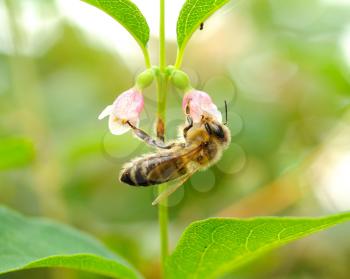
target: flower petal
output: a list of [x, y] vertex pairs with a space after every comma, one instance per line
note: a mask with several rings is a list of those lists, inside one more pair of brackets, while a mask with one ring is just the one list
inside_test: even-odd
[[100, 120], [110, 115], [112, 111], [113, 107], [112, 105], [108, 105], [100, 114], [98, 117], [99, 121]]
[[214, 117], [218, 122], [222, 123], [222, 114], [215, 104], [213, 104], [210, 108], [206, 109], [204, 109], [204, 111], [213, 116], [214, 116]]
[[143, 97], [142, 92], [136, 89], [132, 88], [124, 92], [118, 96], [112, 105], [106, 107], [103, 112], [99, 115], [99, 119], [103, 119], [105, 117], [109, 115], [109, 129], [112, 134], [116, 135], [120, 135], [125, 133], [130, 130], [130, 126], [125, 122], [130, 121], [133, 125], [138, 126], [139, 124], [139, 117], [142, 110], [144, 106], [144, 101]]
[[[110, 132], [114, 135], [121, 135], [127, 132], [131, 129], [129, 125], [125, 123], [123, 123], [123, 120], [116, 118], [111, 115], [109, 119], [109, 128]], [[139, 120], [129, 120], [131, 123], [137, 127], [138, 127], [139, 123]]]
[[118, 117], [119, 118], [124, 119], [128, 119], [129, 120], [134, 118], [138, 118], [144, 106], [144, 101], [142, 93], [136, 89], [132, 88], [118, 96], [118, 97], [113, 104], [113, 115]]
[[215, 104], [213, 102], [210, 96], [206, 93], [202, 91], [196, 90], [192, 90], [188, 92], [184, 96], [183, 100], [183, 104], [182, 104], [184, 112], [186, 113], [186, 106], [189, 105], [190, 109], [190, 114], [193, 119], [194, 122], [199, 122], [204, 114], [209, 114], [214, 117], [217, 121], [222, 122], [222, 115]]

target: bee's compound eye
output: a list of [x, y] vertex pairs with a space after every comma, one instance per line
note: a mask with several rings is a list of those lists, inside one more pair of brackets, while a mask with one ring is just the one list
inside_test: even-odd
[[207, 132], [209, 132], [207, 133], [211, 135], [212, 134], [212, 130], [209, 124], [210, 123], [206, 123], [204, 125]]
[[224, 131], [221, 125], [216, 125], [218, 124], [213, 123], [211, 126], [212, 133], [218, 138], [220, 139], [224, 139], [225, 137]]

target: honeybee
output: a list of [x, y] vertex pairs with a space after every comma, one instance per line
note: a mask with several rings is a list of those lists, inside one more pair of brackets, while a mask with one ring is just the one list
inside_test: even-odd
[[181, 139], [167, 144], [160, 140], [151, 138], [147, 133], [136, 127], [128, 121], [128, 125], [132, 128], [135, 135], [139, 138], [157, 149], [157, 153], [151, 153], [135, 159], [124, 165], [120, 175], [120, 181], [132, 186], [148, 186], [161, 184], [167, 182], [171, 182], [166, 190], [160, 194], [152, 204], [155, 205], [171, 194], [196, 172], [206, 169], [216, 163], [221, 157], [224, 150], [229, 146], [231, 139], [230, 132], [227, 126], [227, 106], [225, 101], [226, 115], [226, 121], [223, 125], [208, 114], [202, 115], [200, 122], [194, 123], [189, 113], [189, 109], [186, 109], [187, 117], [187, 124], [183, 129]]

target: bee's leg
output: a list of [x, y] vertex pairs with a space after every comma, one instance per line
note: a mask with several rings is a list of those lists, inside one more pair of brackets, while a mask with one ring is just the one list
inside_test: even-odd
[[188, 125], [184, 128], [183, 133], [184, 138], [186, 139], [188, 130], [192, 128], [193, 126], [193, 120], [191, 116], [190, 117], [190, 112], [189, 101], [186, 106], [186, 112]]
[[193, 126], [193, 121], [192, 117], [188, 115], [187, 118], [188, 125], [183, 129], [183, 135], [186, 140], [188, 130], [190, 130]]
[[166, 144], [163, 142], [159, 140], [153, 139], [152, 137], [142, 130], [138, 128], [132, 124], [128, 121], [127, 120], [127, 124], [132, 128], [134, 133], [137, 137], [145, 142], [150, 145], [157, 148], [164, 149], [169, 149], [173, 147], [174, 145], [174, 143], [170, 144]]

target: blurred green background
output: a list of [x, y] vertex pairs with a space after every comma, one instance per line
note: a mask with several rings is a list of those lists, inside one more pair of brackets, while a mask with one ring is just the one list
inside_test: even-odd
[[[193, 221], [213, 216], [247, 217], [260, 215], [313, 216], [350, 209], [350, 2], [330, 0], [243, 0], [234, 1], [204, 24], [204, 30], [196, 32], [186, 51], [183, 65], [196, 87], [208, 92], [222, 110], [225, 99], [229, 104], [229, 126], [232, 132], [232, 144], [218, 164], [205, 172], [198, 173], [170, 198], [171, 242], [173, 248], [184, 227]], [[0, 203], [26, 214], [53, 218], [90, 233], [124, 256], [149, 278], [159, 278], [157, 208], [150, 205], [156, 192], [154, 188], [138, 189], [119, 184], [117, 176], [123, 163], [150, 150], [129, 133], [119, 137], [108, 134], [107, 121], [97, 121], [97, 115], [120, 93], [132, 86], [135, 75], [143, 69], [141, 54], [131, 37], [109, 18], [77, 0], [0, 0], [0, 144], [19, 138], [34, 145], [34, 151], [12, 168], [0, 170]], [[350, 278], [350, 225], [343, 225], [268, 254], [225, 278], [294, 278]], [[103, 278], [86, 273], [60, 269], [41, 269], [1, 275], [0, 279], [17, 278]], [[176, 138], [178, 125], [184, 122], [181, 106], [181, 93], [172, 88], [169, 92], [167, 138]], [[145, 92], [146, 106], [141, 126], [152, 133], [156, 104], [156, 94], [153, 86]], [[168, 10], [170, 40], [167, 45], [169, 65], [175, 60], [176, 44], [173, 34], [178, 9]], [[158, 1], [134, 1], [140, 5], [150, 23], [157, 20]], [[153, 63], [157, 62], [157, 37], [153, 35], [149, 44]], [[178, 8], [184, 1], [167, 1]], [[0, 156], [9, 156], [3, 151], [0, 146]], [[14, 143], [13, 154], [19, 150]]]

